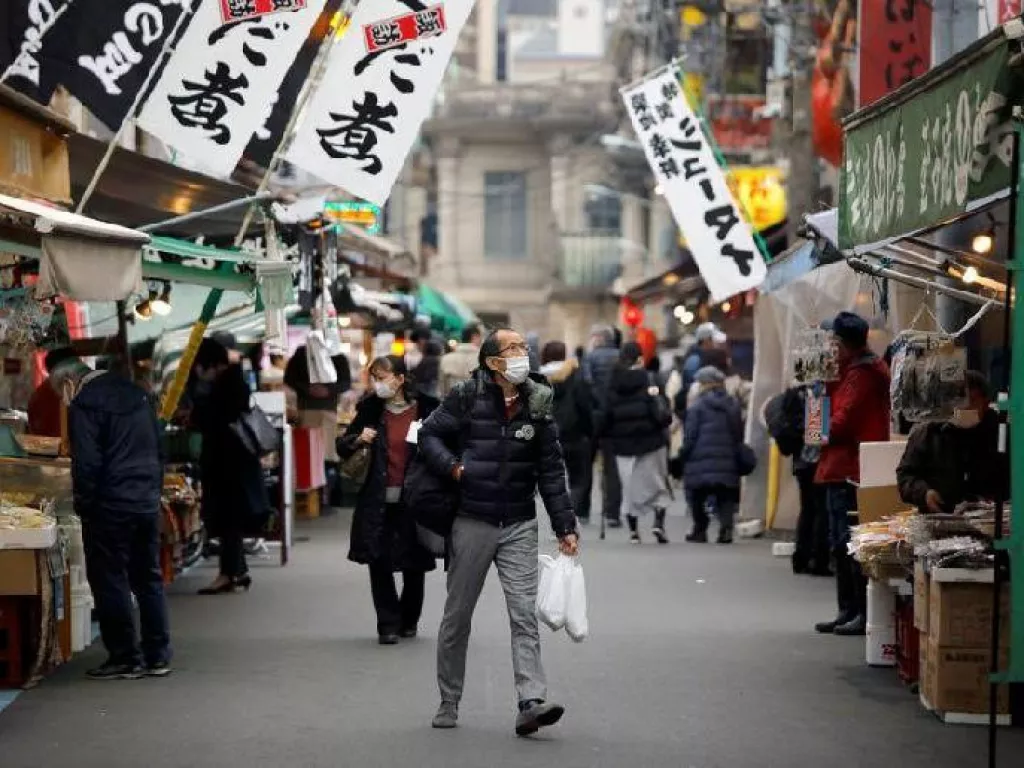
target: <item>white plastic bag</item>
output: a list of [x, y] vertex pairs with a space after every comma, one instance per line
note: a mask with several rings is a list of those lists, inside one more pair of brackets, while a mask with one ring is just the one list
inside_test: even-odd
[[587, 616], [587, 603], [583, 570], [578, 557], [569, 557], [563, 556], [559, 558], [568, 561], [570, 565], [566, 575], [567, 593], [567, 599], [565, 629], [567, 633], [574, 642], [580, 643], [587, 639], [589, 632], [589, 626]]
[[566, 571], [563, 556], [556, 559], [546, 555], [541, 555], [539, 560], [540, 574], [537, 598], [537, 613], [540, 620], [551, 629], [556, 632], [565, 626], [568, 601]]

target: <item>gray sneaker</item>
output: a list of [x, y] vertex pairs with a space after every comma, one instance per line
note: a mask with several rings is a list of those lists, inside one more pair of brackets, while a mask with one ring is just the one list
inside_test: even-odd
[[532, 701], [523, 704], [517, 717], [515, 730], [518, 736], [528, 736], [537, 732], [540, 728], [555, 725], [562, 717], [565, 711], [563, 706], [549, 702], [539, 701]]
[[448, 702], [442, 701], [437, 712], [432, 721], [432, 727], [436, 729], [452, 729], [458, 726], [458, 705], [454, 702]]

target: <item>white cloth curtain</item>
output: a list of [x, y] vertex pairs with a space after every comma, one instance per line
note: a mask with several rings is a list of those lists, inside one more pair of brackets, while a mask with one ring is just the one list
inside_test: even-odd
[[40, 298], [62, 295], [76, 301], [119, 301], [142, 291], [143, 283], [140, 246], [136, 244], [129, 245], [49, 235], [42, 238], [42, 256], [36, 294]]

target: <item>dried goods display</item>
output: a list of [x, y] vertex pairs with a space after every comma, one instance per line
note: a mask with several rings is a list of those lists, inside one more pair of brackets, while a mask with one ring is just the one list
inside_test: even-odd
[[15, 289], [0, 292], [0, 344], [14, 349], [39, 346], [47, 338], [54, 315], [54, 305], [47, 301], [37, 301], [29, 295], [27, 289]]
[[830, 333], [819, 329], [808, 329], [797, 334], [792, 352], [793, 366], [793, 381], [802, 384], [835, 381], [839, 379], [839, 366], [836, 346]]
[[946, 421], [953, 417], [955, 411], [967, 406], [967, 389], [966, 385], [967, 357], [966, 349], [955, 346], [951, 338], [944, 334], [916, 331], [907, 331], [897, 336], [892, 345], [891, 388], [892, 411], [911, 422]]

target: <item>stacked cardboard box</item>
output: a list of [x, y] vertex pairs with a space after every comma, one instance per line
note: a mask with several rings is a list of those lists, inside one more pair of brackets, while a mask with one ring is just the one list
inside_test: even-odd
[[[921, 681], [923, 698], [936, 712], [975, 715], [987, 714], [989, 708], [990, 636], [993, 618], [991, 572], [983, 573], [953, 569], [936, 569], [926, 581], [918, 571], [915, 580], [915, 624], [922, 628], [921, 657]], [[1009, 589], [1004, 589], [1001, 614], [1004, 618], [1001, 635], [1001, 666], [1006, 666], [1009, 641]], [[998, 714], [1007, 714], [1009, 710], [1008, 692], [1004, 687], [1000, 692]]]

